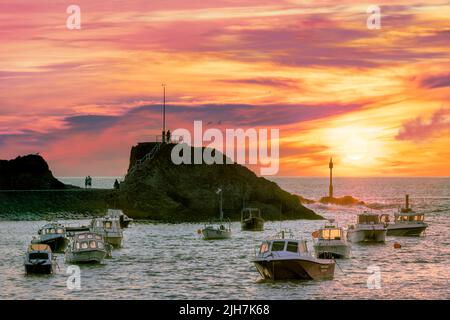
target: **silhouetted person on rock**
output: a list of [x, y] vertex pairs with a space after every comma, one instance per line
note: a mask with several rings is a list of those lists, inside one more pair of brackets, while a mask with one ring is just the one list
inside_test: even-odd
[[171, 141], [171, 133], [169, 129], [166, 134], [167, 136], [167, 143], [170, 143]]
[[114, 189], [118, 190], [120, 187], [120, 185], [117, 179], [116, 179], [114, 183]]

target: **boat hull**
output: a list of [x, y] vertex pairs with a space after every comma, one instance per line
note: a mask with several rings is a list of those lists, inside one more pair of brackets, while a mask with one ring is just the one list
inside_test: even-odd
[[419, 236], [424, 232], [427, 227], [427, 225], [426, 224], [416, 225], [408, 225], [404, 226], [393, 224], [392, 225], [388, 225], [387, 230], [387, 235], [390, 236]]
[[31, 241], [31, 243], [36, 244], [45, 244], [49, 246], [54, 253], [63, 253], [67, 247], [69, 243], [69, 239], [63, 236], [58, 236], [60, 237], [56, 237], [47, 239], [35, 239]]
[[337, 259], [349, 258], [350, 254], [350, 246], [347, 244], [330, 244], [332, 245], [318, 243], [314, 245], [314, 247], [315, 253], [317, 258], [330, 259], [332, 258]]
[[386, 229], [365, 229], [363, 230], [349, 230], [347, 234], [348, 240], [352, 242], [385, 242], [385, 239], [387, 231]]
[[26, 274], [52, 274], [53, 272], [53, 265], [52, 263], [40, 264], [36, 264], [26, 263], [25, 266], [25, 270]]
[[288, 260], [254, 260], [255, 265], [262, 278], [270, 280], [321, 280], [332, 279], [334, 276], [335, 262], [324, 262], [324, 263], [298, 259], [290, 259]]
[[252, 217], [254, 218], [243, 219], [245, 220], [241, 221], [241, 230], [244, 231], [263, 231], [264, 229], [264, 220], [260, 218]]
[[68, 263], [81, 264], [97, 264], [102, 262], [105, 258], [107, 254], [107, 252], [102, 250], [91, 250], [87, 251], [81, 251], [71, 252], [73, 251], [66, 252], [66, 262]]
[[227, 230], [209, 229], [203, 229], [202, 232], [204, 241], [205, 240], [213, 240], [230, 239], [231, 237], [231, 231]]
[[113, 246], [114, 248], [118, 248], [122, 247], [123, 241], [123, 237], [121, 236], [105, 236], [104, 238], [106, 242]]

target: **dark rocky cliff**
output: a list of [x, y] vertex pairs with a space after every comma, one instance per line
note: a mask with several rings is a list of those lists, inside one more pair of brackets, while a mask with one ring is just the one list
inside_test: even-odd
[[68, 186], [53, 177], [52, 173], [49, 169], [49, 167], [45, 160], [39, 155], [27, 155], [25, 156], [20, 156], [12, 160], [0, 160], [0, 190], [36, 190], [73, 188], [72, 186]]
[[[154, 158], [143, 162], [137, 170], [130, 170], [125, 180], [120, 187], [120, 207], [130, 216], [136, 218], [148, 218], [167, 221], [200, 221], [218, 217], [219, 207], [219, 197], [216, 192], [219, 187], [223, 190], [223, 209], [225, 216], [233, 220], [240, 219], [240, 211], [243, 205], [261, 208], [265, 220], [292, 219], [319, 219], [323, 218], [302, 205], [298, 197], [283, 190], [276, 184], [262, 177], [258, 177], [246, 167], [236, 164], [223, 165], [219, 164], [188, 164], [174, 165], [171, 160], [171, 151], [174, 145], [164, 144]], [[130, 168], [149, 151], [153, 148], [155, 144], [139, 144], [131, 149]]]

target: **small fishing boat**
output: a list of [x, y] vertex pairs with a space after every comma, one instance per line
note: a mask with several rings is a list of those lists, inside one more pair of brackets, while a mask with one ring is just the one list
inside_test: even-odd
[[51, 274], [54, 272], [55, 258], [49, 245], [43, 244], [30, 244], [25, 255], [24, 265], [26, 274]]
[[211, 223], [211, 224], [205, 226], [201, 231], [204, 240], [211, 240], [230, 239], [231, 237], [231, 222], [224, 223], [226, 222], [223, 221], [218, 222], [220, 223], [215, 224]]
[[66, 263], [82, 264], [87, 263], [95, 264], [96, 263], [101, 263], [108, 255], [108, 250], [107, 246], [102, 235], [90, 232], [81, 233], [74, 235], [72, 240], [65, 253], [65, 257]]
[[308, 251], [306, 240], [285, 239], [285, 231], [282, 231], [273, 239], [263, 241], [253, 261], [258, 271], [263, 279], [276, 280], [319, 280], [330, 279], [334, 278], [335, 261], [330, 259], [319, 259], [311, 255]]
[[385, 242], [385, 239], [387, 230], [384, 223], [380, 219], [380, 215], [364, 212], [366, 213], [359, 214], [357, 218], [357, 225], [350, 225], [347, 230], [347, 237], [349, 241], [354, 242]]
[[259, 208], [244, 208], [241, 212], [241, 230], [246, 231], [263, 231], [264, 229], [264, 220], [261, 216], [261, 213]]
[[345, 236], [344, 230], [340, 227], [333, 223], [335, 221], [331, 221], [320, 229], [314, 232], [313, 233], [314, 248], [316, 257], [321, 258], [348, 258], [350, 255], [350, 244], [347, 240]]
[[107, 212], [106, 217], [110, 218], [114, 218], [119, 219], [120, 225], [121, 228], [123, 229], [128, 228], [129, 224], [134, 220], [131, 218], [130, 218], [124, 214], [122, 210], [118, 209], [108, 209]]
[[389, 217], [386, 218], [387, 234], [389, 236], [420, 236], [425, 230], [428, 226], [428, 224], [424, 222], [424, 214], [414, 212], [409, 206], [409, 195], [406, 195], [405, 204], [405, 208], [401, 208], [399, 212], [394, 215], [394, 223], [389, 223]]
[[62, 253], [65, 249], [69, 243], [69, 239], [66, 236], [66, 231], [64, 226], [58, 223], [49, 223], [40, 228], [38, 232], [38, 236], [34, 238], [31, 242], [33, 244], [46, 244], [50, 246], [52, 252], [57, 253]]
[[123, 238], [123, 233], [121, 227], [120, 229], [120, 224], [119, 219], [107, 217], [101, 218], [95, 218], [91, 221], [90, 230], [91, 232], [101, 234], [106, 242], [112, 245], [113, 247], [118, 248], [122, 246]]
[[199, 231], [202, 235], [204, 240], [212, 240], [231, 239], [231, 222], [229, 221], [226, 223], [223, 218], [222, 201], [223, 203], [222, 196], [222, 190], [218, 189], [217, 193], [220, 193], [219, 220], [217, 223], [211, 223], [207, 225]]

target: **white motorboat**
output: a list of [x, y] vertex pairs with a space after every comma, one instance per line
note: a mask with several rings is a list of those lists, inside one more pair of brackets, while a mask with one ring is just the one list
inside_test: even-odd
[[122, 210], [118, 209], [108, 209], [107, 212], [106, 216], [110, 218], [115, 218], [119, 219], [120, 225], [121, 228], [123, 229], [128, 228], [129, 224], [134, 220], [131, 218], [130, 218], [124, 214]]
[[406, 203], [405, 208], [402, 208], [399, 212], [394, 215], [394, 223], [389, 223], [388, 218], [386, 222], [387, 228], [387, 236], [420, 236], [425, 230], [428, 226], [428, 224], [424, 222], [424, 214], [414, 212], [409, 206], [409, 195], [406, 195]]
[[102, 235], [89, 232], [84, 233], [75, 234], [66, 251], [65, 255], [66, 263], [82, 264], [83, 263], [100, 263], [107, 257], [108, 253], [108, 248], [106, 244]]
[[220, 205], [219, 209], [220, 217], [218, 223], [211, 223], [205, 226], [200, 232], [202, 235], [204, 240], [211, 240], [230, 239], [232, 234], [231, 229], [231, 222], [228, 220], [226, 223], [223, 218], [222, 201], [223, 203], [222, 196], [222, 190], [218, 189], [217, 193], [220, 194]]
[[214, 224], [206, 225], [201, 231], [202, 236], [203, 234], [203, 239], [206, 240], [211, 240], [230, 239], [231, 237], [231, 224], [230, 222], [224, 223], [223, 221], [214, 226]]
[[316, 257], [321, 258], [349, 258], [350, 254], [350, 244], [347, 240], [343, 229], [335, 224], [331, 221], [322, 228], [314, 232], [313, 233], [314, 248]]
[[385, 242], [385, 239], [387, 230], [384, 223], [380, 221], [380, 216], [376, 214], [368, 213], [363, 213], [358, 215], [357, 220], [357, 225], [349, 225], [347, 232], [347, 237], [349, 241], [354, 242]]
[[113, 247], [118, 248], [122, 246], [123, 240], [123, 233], [120, 227], [120, 223], [119, 219], [115, 218], [104, 217], [102, 218], [95, 218], [91, 221], [90, 230], [91, 232], [101, 234], [106, 242], [112, 245]]
[[330, 279], [334, 278], [335, 261], [331, 259], [319, 259], [311, 255], [308, 251], [306, 240], [284, 239], [284, 232], [281, 232], [273, 239], [263, 241], [253, 261], [262, 278], [272, 280], [308, 280], [312, 279], [317, 280]]

